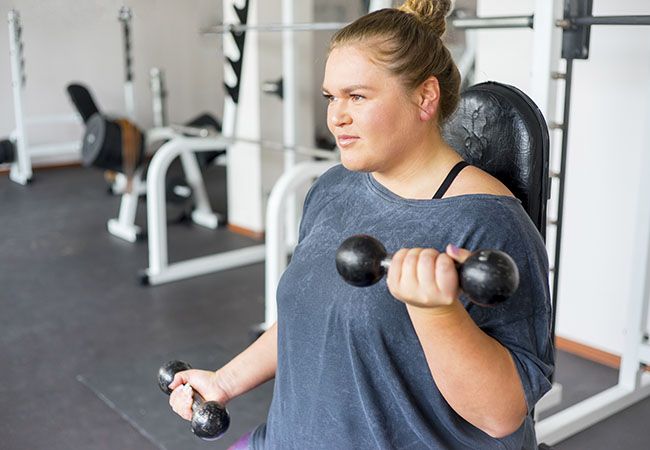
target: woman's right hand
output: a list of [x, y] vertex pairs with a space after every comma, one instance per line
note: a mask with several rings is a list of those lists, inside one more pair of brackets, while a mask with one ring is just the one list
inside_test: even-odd
[[224, 406], [230, 399], [223, 385], [219, 372], [193, 369], [185, 371], [178, 372], [168, 387], [172, 390], [169, 401], [170, 405], [175, 413], [187, 420], [192, 420], [192, 405], [193, 401], [192, 392], [193, 390], [200, 394], [205, 401], [216, 401]]

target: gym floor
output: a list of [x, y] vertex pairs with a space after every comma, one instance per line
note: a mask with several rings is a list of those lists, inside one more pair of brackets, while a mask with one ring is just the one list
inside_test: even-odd
[[[33, 184], [23, 187], [10, 182], [5, 174], [0, 179], [0, 229], [5, 236], [0, 241], [0, 359], [2, 366], [0, 389], [0, 447], [7, 450], [150, 449], [188, 450], [185, 445], [171, 447], [158, 440], [156, 429], [144, 429], [117, 404], [89, 387], [82, 375], [109, 366], [104, 378], [138, 373], [133, 362], [190, 348], [209, 349], [213, 346], [233, 355], [250, 343], [250, 326], [263, 320], [263, 264], [259, 264], [156, 287], [142, 287], [136, 273], [147, 266], [147, 242], [127, 243], [107, 234], [105, 220], [116, 215], [120, 198], [109, 195], [100, 172], [77, 168], [37, 171]], [[650, 415], [650, 398], [553, 447], [561, 450], [648, 449], [647, 419]], [[256, 244], [254, 240], [221, 229], [213, 231], [180, 223], [169, 228], [170, 261]], [[557, 379], [565, 387], [565, 404], [573, 403], [616, 383], [617, 371], [561, 352], [558, 356]], [[267, 387], [261, 395], [245, 396], [237, 405], [238, 414], [247, 409], [251, 418], [263, 418], [272, 390]], [[226, 211], [223, 169], [215, 166], [206, 177], [216, 211]], [[209, 445], [191, 437], [199, 448], [226, 448], [238, 435], [229, 435]], [[145, 225], [144, 203], [140, 204], [137, 223]], [[151, 381], [133, 380], [135, 384]], [[164, 398], [159, 408], [165, 408]]]

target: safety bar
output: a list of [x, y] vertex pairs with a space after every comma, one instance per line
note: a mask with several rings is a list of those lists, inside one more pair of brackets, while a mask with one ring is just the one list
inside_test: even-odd
[[284, 233], [287, 228], [287, 215], [283, 212], [289, 197], [295, 194], [296, 190], [310, 180], [317, 177], [337, 163], [332, 161], [322, 161], [318, 162], [302, 162], [295, 165], [281, 176], [272, 189], [267, 205], [266, 224], [266, 255], [265, 278], [265, 321], [260, 328], [267, 329], [277, 320], [276, 292], [279, 280], [287, 265], [288, 250]]
[[171, 264], [168, 263], [167, 238], [165, 176], [170, 164], [176, 157], [188, 155], [193, 157], [192, 152], [212, 151], [216, 148], [223, 148], [227, 144], [222, 137], [204, 138], [191, 138], [179, 136], [161, 146], [152, 159], [148, 169], [147, 184], [147, 211], [149, 254], [149, 267], [141, 275], [141, 281], [145, 284], [155, 285], [227, 269], [260, 262], [264, 260], [264, 245], [259, 245]]
[[534, 19], [532, 15], [528, 16], [519, 16], [487, 17], [473, 17], [453, 18], [451, 21], [452, 26], [457, 29], [484, 29], [507, 28], [533, 28], [534, 23]]

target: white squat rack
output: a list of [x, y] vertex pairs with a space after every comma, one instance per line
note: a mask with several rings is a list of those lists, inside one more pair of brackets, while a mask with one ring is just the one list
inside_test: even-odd
[[[112, 187], [113, 192], [121, 195], [118, 217], [109, 219], [107, 223], [108, 231], [113, 235], [129, 242], [135, 242], [141, 234], [141, 229], [135, 222], [139, 196], [145, 194], [147, 185], [142, 179], [142, 169], [134, 174], [130, 191], [126, 190], [127, 181], [126, 176], [118, 173], [116, 180]], [[195, 224], [212, 229], [216, 229], [222, 220], [219, 215], [213, 212], [209, 200], [200, 168], [195, 155], [189, 151], [179, 153], [186, 181], [191, 189], [194, 203], [191, 219]], [[152, 68], [150, 72], [150, 83], [153, 99], [152, 103], [155, 128], [147, 131], [145, 138], [145, 149], [151, 149], [154, 143], [172, 140], [187, 133], [192, 133], [192, 128], [180, 131], [173, 126], [167, 128], [165, 114], [165, 90], [162, 71], [157, 68]], [[119, 9], [118, 20], [122, 27], [125, 77], [124, 82], [124, 95], [127, 117], [133, 121], [135, 116], [135, 97], [132, 46], [132, 24], [133, 14], [131, 8], [124, 6]], [[213, 150], [221, 147], [212, 147]]]
[[80, 121], [76, 114], [60, 115], [48, 115], [29, 117], [25, 117], [23, 100], [24, 90], [26, 86], [26, 80], [23, 38], [22, 34], [23, 30], [20, 15], [17, 10], [11, 10], [8, 14], [9, 42], [12, 88], [14, 108], [15, 127], [9, 137], [15, 144], [16, 152], [15, 159], [10, 166], [10, 179], [19, 184], [25, 185], [31, 181], [33, 175], [32, 168], [32, 158], [60, 156], [69, 153], [74, 160], [81, 146], [79, 141], [36, 145], [30, 145], [27, 135], [27, 127], [33, 125], [59, 124], [63, 123], [76, 124]]

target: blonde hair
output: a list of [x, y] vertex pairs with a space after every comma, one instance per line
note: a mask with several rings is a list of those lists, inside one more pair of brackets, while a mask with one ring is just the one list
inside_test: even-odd
[[451, 0], [407, 0], [397, 9], [383, 9], [363, 16], [340, 30], [332, 37], [329, 50], [348, 45], [363, 43], [369, 50], [373, 59], [384, 66], [389, 72], [403, 80], [407, 90], [413, 90], [431, 76], [437, 77], [441, 92], [438, 119], [442, 125], [457, 108], [460, 96], [460, 74], [448, 50], [441, 39], [446, 29], [446, 18], [451, 8]]

